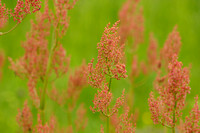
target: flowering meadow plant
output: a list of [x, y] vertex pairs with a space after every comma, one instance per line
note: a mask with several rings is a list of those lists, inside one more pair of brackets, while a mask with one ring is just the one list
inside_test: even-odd
[[[189, 48], [185, 40], [189, 38], [189, 32], [185, 33], [186, 26], [181, 25], [181, 23], [166, 24], [162, 27], [162, 23], [152, 20], [153, 16], [152, 10], [160, 4], [154, 1], [150, 2], [139, 0], [120, 0], [115, 2], [106, 0], [98, 1], [56, 0], [19, 0], [12, 2], [4, 0], [0, 0], [0, 84], [1, 88], [0, 113], [0, 132], [36, 133], [141, 133], [149, 132], [190, 133], [200, 133], [200, 120], [199, 97], [198, 84], [194, 85], [195, 80], [198, 80], [198, 73], [200, 65], [196, 67], [195, 60], [190, 57], [194, 54], [188, 52]], [[190, 41], [191, 48], [194, 45], [195, 35], [191, 37], [194, 41]]]

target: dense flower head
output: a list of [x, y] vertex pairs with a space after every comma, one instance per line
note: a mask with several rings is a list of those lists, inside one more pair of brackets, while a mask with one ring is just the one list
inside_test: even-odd
[[139, 4], [140, 0], [127, 0], [123, 6], [119, 13], [119, 18], [121, 22], [120, 28], [119, 30], [119, 34], [121, 37], [120, 44], [124, 44], [126, 41], [128, 37], [132, 37], [134, 41], [134, 47], [135, 47], [139, 44], [143, 42], [144, 38], [144, 25], [143, 27], [144, 20], [143, 15], [142, 8], [139, 7]]
[[41, 117], [38, 113], [37, 120], [37, 126], [36, 124], [34, 130], [33, 128], [33, 133], [55, 133], [55, 124], [56, 122], [54, 117], [51, 117], [49, 121], [50, 122], [48, 122], [44, 124], [42, 122]]
[[155, 99], [153, 93], [150, 93], [149, 103], [151, 114], [152, 112], [152, 118], [155, 124], [160, 123], [164, 125], [165, 124], [169, 125], [169, 126], [173, 127], [177, 121], [177, 117], [178, 117], [182, 116], [181, 111], [185, 105], [185, 103], [186, 95], [191, 92], [190, 91], [189, 82], [190, 82], [189, 77], [189, 72], [188, 68], [182, 68], [182, 63], [177, 61], [177, 55], [175, 54], [172, 58], [171, 62], [168, 66], [169, 68], [169, 72], [166, 79], [167, 82], [164, 84], [157, 83], [157, 90], [160, 95], [159, 97]]
[[93, 102], [94, 106], [95, 107], [90, 107], [90, 109], [94, 112], [101, 112], [105, 114], [107, 114], [107, 109], [109, 106], [112, 99], [112, 94], [113, 93], [109, 92], [107, 85], [105, 85], [105, 86], [101, 91], [99, 90], [98, 89], [97, 94], [95, 94]]
[[181, 38], [179, 32], [177, 30], [177, 26], [175, 26], [173, 30], [168, 36], [167, 40], [165, 42], [163, 49], [162, 49], [160, 54], [161, 58], [161, 60], [164, 60], [166, 67], [168, 64], [172, 59], [172, 55], [176, 54], [177, 55], [178, 55], [180, 50], [181, 44]]
[[104, 85], [106, 77], [105, 79], [105, 77], [106, 75], [110, 77], [110, 78], [114, 78], [118, 80], [122, 79], [120, 78], [125, 78], [127, 77], [126, 73], [125, 64], [122, 63], [122, 59], [124, 54], [123, 49], [123, 45], [120, 46], [119, 43], [120, 38], [118, 34], [118, 28], [117, 26], [119, 22], [118, 20], [111, 28], [109, 28], [110, 24], [107, 25], [102, 36], [100, 43], [97, 44], [98, 54], [98, 58], [97, 63], [95, 66], [95, 68], [93, 68], [93, 62], [94, 60], [91, 61], [88, 66], [90, 76], [89, 77], [89, 82], [92, 86], [97, 88], [101, 88], [101, 85]]
[[123, 90], [122, 95], [121, 97], [117, 98], [115, 105], [114, 104], [113, 108], [108, 109], [108, 108], [110, 105], [111, 101], [113, 97], [111, 92], [107, 89], [109, 89], [106, 84], [102, 90], [98, 90], [97, 93], [97, 95], [96, 93], [93, 101], [94, 107], [90, 107], [90, 109], [94, 112], [100, 112], [107, 117], [109, 117], [113, 115], [113, 114], [118, 112], [118, 110], [124, 103], [124, 94], [125, 90]]
[[57, 76], [58, 77], [59, 77], [67, 73], [69, 69], [70, 59], [70, 57], [65, 57], [67, 56], [66, 51], [60, 43], [60, 46], [59, 46], [55, 49], [54, 54], [52, 58], [52, 67], [54, 70]]
[[33, 119], [31, 111], [29, 107], [28, 106], [27, 101], [25, 101], [24, 106], [24, 107], [21, 112], [19, 109], [19, 112], [16, 118], [18, 123], [20, 127], [22, 127], [24, 133], [28, 133], [32, 131], [32, 121]]
[[179, 130], [185, 133], [199, 133], [200, 131], [200, 111], [198, 103], [198, 96], [196, 96], [195, 99], [196, 100], [194, 106], [191, 111], [190, 110], [189, 116], [186, 117], [185, 122], [186, 123], [182, 123], [181, 126], [181, 130]]
[[17, 20], [19, 24], [24, 18], [27, 14], [30, 14], [40, 10], [41, 6], [41, 1], [39, 0], [28, 0], [22, 1], [24, 0], [18, 0], [17, 3], [16, 7], [15, 8], [13, 13], [12, 14], [13, 17], [16, 22]]
[[31, 95], [33, 100], [36, 98], [32, 97], [35, 95], [34, 92], [37, 92], [33, 89], [36, 87], [37, 82], [39, 79], [44, 80], [44, 77], [46, 73], [46, 69], [47, 65], [49, 52], [48, 47], [48, 42], [47, 38], [50, 33], [50, 22], [45, 20], [49, 20], [48, 8], [46, 7], [44, 13], [38, 13], [36, 23], [32, 22], [32, 27], [31, 32], [27, 34], [27, 41], [25, 41], [22, 45], [25, 51], [25, 52], [24, 56], [19, 59], [16, 63], [10, 58], [11, 65], [10, 67], [19, 77], [24, 78], [28, 78], [28, 86], [30, 91], [30, 95]]
[[[45, 9], [43, 13], [39, 12], [36, 17], [36, 22], [32, 21], [32, 27], [31, 31], [27, 35], [27, 41], [25, 41], [22, 45], [25, 51], [25, 52], [24, 56], [19, 59], [16, 63], [11, 59], [10, 58], [11, 65], [10, 69], [11, 68], [16, 74], [22, 78], [28, 78], [28, 84], [30, 96], [31, 96], [35, 104], [39, 107], [38, 103], [39, 99], [36, 88], [36, 85], [40, 79], [43, 83], [44, 81], [46, 76], [49, 76], [54, 70], [57, 75], [57, 77], [67, 72], [68, 71], [69, 59], [70, 58], [66, 57], [66, 53], [62, 46], [58, 41], [56, 44], [56, 46], [52, 54], [53, 56], [54, 57], [50, 56], [50, 51], [48, 47], [49, 44], [48, 37], [50, 35], [51, 25], [51, 19], [48, 7], [46, 3]], [[50, 64], [50, 68], [47, 74], [47, 66], [48, 68]], [[52, 63], [48, 64], [48, 63], [50, 59]]]
[[68, 28], [69, 24], [69, 17], [67, 17], [68, 10], [72, 9], [74, 6], [77, 0], [73, 0], [72, 4], [70, 1], [71, 0], [54, 0], [55, 9], [56, 13], [52, 16], [54, 21], [54, 27], [57, 27], [58, 32], [57, 32], [59, 37], [62, 37], [65, 33]]
[[134, 121], [133, 114], [129, 115], [130, 111], [129, 113], [129, 108], [126, 104], [124, 107], [124, 113], [122, 114], [118, 117], [116, 113], [111, 117], [111, 122], [112, 124], [115, 128], [115, 132], [118, 133], [122, 133], [120, 132], [127, 133], [135, 133], [135, 128], [136, 124], [132, 122]]
[[154, 34], [150, 34], [150, 38], [149, 45], [147, 53], [148, 62], [149, 66], [152, 70], [156, 70], [158, 66], [158, 58], [157, 51], [158, 45], [156, 40], [153, 35]]
[[3, 28], [7, 22], [9, 17], [10, 11], [11, 10], [7, 9], [5, 4], [2, 4], [1, 0], [0, 1], [0, 28]]

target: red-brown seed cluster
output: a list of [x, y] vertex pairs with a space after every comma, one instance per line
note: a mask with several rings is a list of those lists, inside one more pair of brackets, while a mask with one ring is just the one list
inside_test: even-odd
[[[38, 95], [38, 90], [36, 90], [36, 85], [39, 81], [40, 79], [43, 83], [45, 79], [45, 77], [50, 75], [54, 70], [58, 77], [68, 71], [69, 59], [70, 58], [66, 57], [66, 53], [61, 44], [57, 42], [54, 50], [52, 56], [50, 56], [50, 51], [48, 47], [49, 44], [48, 39], [49, 34], [50, 36], [51, 19], [48, 7], [46, 3], [45, 9], [43, 13], [39, 12], [37, 16], [36, 22], [32, 22], [32, 27], [31, 31], [27, 36], [27, 41], [22, 44], [24, 45], [22, 45], [25, 50], [25, 55], [19, 59], [16, 63], [11, 59], [10, 58], [11, 65], [11, 69], [19, 76], [23, 78], [28, 78], [28, 84], [30, 96], [31, 96], [37, 108], [38, 106], [39, 108], [39, 103], [40, 101]], [[48, 63], [50, 59], [52, 63], [48, 64]], [[48, 73], [47, 71], [47, 67], [49, 67]]]
[[36, 23], [32, 22], [32, 27], [31, 32], [27, 34], [27, 41], [22, 44], [24, 45], [22, 45], [25, 50], [25, 55], [19, 59], [16, 63], [11, 59], [10, 58], [11, 66], [10, 68], [20, 77], [23, 78], [28, 78], [28, 84], [30, 95], [37, 105], [38, 103], [38, 98], [37, 93], [35, 89], [38, 80], [44, 80], [46, 72], [48, 59], [49, 54], [47, 37], [49, 36], [50, 28], [50, 22], [45, 20], [49, 19], [48, 7], [46, 7], [44, 13], [40, 13], [39, 12]]
[[90, 107], [90, 109], [94, 112], [101, 112], [105, 114], [108, 114], [108, 110], [107, 109], [109, 106], [112, 99], [112, 93], [108, 91], [108, 87], [106, 85], [105, 88], [103, 88], [100, 92], [98, 89], [97, 94], [95, 94], [93, 102], [94, 106], [95, 107]]
[[182, 126], [183, 126], [183, 132], [188, 133], [199, 133], [200, 131], [200, 111], [198, 103], [198, 96], [196, 96], [195, 99], [196, 100], [194, 106], [191, 111], [189, 115], [189, 116], [186, 117], [185, 122]]
[[66, 32], [67, 28], [68, 30], [69, 22], [69, 17], [67, 17], [68, 10], [72, 9], [74, 6], [77, 0], [73, 0], [73, 1], [71, 4], [69, 0], [54, 0], [55, 7], [55, 11], [56, 11], [55, 15], [52, 16], [54, 21], [54, 27], [58, 28], [57, 29], [55, 29], [59, 31], [57, 32], [59, 37], [61, 38]]
[[50, 121], [44, 124], [43, 124], [40, 116], [38, 113], [37, 122], [37, 126], [36, 124], [34, 130], [33, 128], [33, 133], [55, 133], [55, 128], [56, 122], [54, 117], [50, 117], [52, 118], [49, 120]]
[[114, 27], [109, 28], [110, 24], [109, 23], [105, 29], [100, 42], [97, 46], [98, 52], [98, 60], [96, 66], [95, 64], [95, 68], [93, 68], [93, 62], [94, 60], [91, 61], [88, 66], [89, 72], [89, 84], [94, 87], [97, 88], [101, 88], [103, 85], [104, 87], [105, 79], [106, 75], [111, 78], [116, 78], [114, 79], [120, 80], [121, 78], [125, 78], [127, 77], [126, 73], [125, 64], [122, 63], [122, 59], [124, 55], [123, 49], [123, 45], [121, 46], [119, 46], [119, 42], [120, 38], [117, 33], [118, 29], [117, 24], [118, 26], [119, 21], [112, 26]]
[[16, 8], [15, 6], [14, 12], [11, 14], [16, 22], [17, 20], [19, 24], [24, 18], [27, 14], [30, 14], [40, 10], [41, 6], [41, 1], [39, 0], [25, 0], [25, 2], [22, 0], [18, 0], [17, 3]]
[[156, 70], [158, 66], [158, 61], [159, 63], [158, 59], [158, 56], [157, 51], [158, 45], [156, 40], [153, 35], [154, 34], [150, 34], [150, 40], [148, 50], [147, 52], [148, 64], [151, 70]]
[[143, 35], [144, 29], [143, 22], [144, 24], [142, 8], [139, 8], [138, 10], [139, 4], [139, 0], [127, 0], [125, 4], [122, 7], [121, 11], [119, 13], [119, 18], [121, 22], [120, 28], [119, 31], [120, 38], [121, 36], [120, 44], [124, 44], [126, 41], [128, 37], [132, 37], [134, 41], [134, 48], [136, 48], [138, 44], [142, 43], [144, 39]]
[[3, 28], [7, 22], [9, 17], [10, 11], [11, 10], [7, 9], [5, 4], [2, 4], [1, 0], [0, 1], [0, 28]]
[[115, 132], [118, 133], [122, 133], [120, 132], [127, 133], [135, 133], [135, 128], [136, 124], [134, 124], [133, 115], [132, 113], [129, 117], [129, 108], [126, 104], [124, 107], [124, 113], [122, 114], [118, 117], [116, 113], [111, 117], [111, 122], [112, 124], [115, 128]]
[[98, 89], [97, 94], [95, 94], [93, 102], [94, 106], [95, 107], [90, 107], [90, 109], [94, 112], [100, 112], [107, 117], [109, 117], [113, 115], [114, 113], [118, 113], [118, 109], [124, 104], [124, 94], [125, 90], [123, 90], [122, 95], [121, 97], [117, 98], [115, 105], [114, 104], [113, 108], [109, 109], [112, 98], [112, 93], [109, 91], [107, 86], [105, 84], [105, 88], [100, 91]]
[[152, 118], [155, 124], [162, 123], [162, 124], [166, 124], [172, 127], [174, 127], [174, 126], [177, 121], [177, 117], [178, 117], [182, 116], [181, 111], [185, 105], [186, 94], [190, 93], [189, 81], [189, 72], [188, 68], [182, 68], [182, 63], [177, 61], [177, 55], [175, 54], [172, 58], [172, 59], [168, 67], [169, 67], [169, 72], [167, 76], [166, 82], [167, 83], [162, 85], [158, 85], [157, 90], [160, 95], [159, 97], [155, 99], [154, 96], [153, 92], [150, 93], [149, 104], [150, 110], [152, 114]]
[[[98, 58], [97, 63], [93, 69], [93, 64], [94, 58], [88, 66], [89, 76], [89, 84], [94, 87], [99, 89], [93, 100], [94, 106], [95, 107], [90, 107], [93, 112], [100, 112], [104, 114], [105, 116], [109, 117], [113, 114], [117, 112], [119, 108], [123, 105], [124, 101], [124, 90], [121, 97], [117, 99], [116, 103], [112, 109], [109, 108], [110, 103], [112, 99], [112, 94], [110, 90], [111, 82], [112, 79], [115, 79], [120, 80], [121, 78], [125, 78], [127, 77], [126, 73], [125, 64], [121, 63], [124, 55], [123, 49], [123, 45], [119, 45], [119, 42], [120, 38], [118, 34], [118, 28], [117, 26], [119, 22], [118, 20], [110, 29], [110, 24], [107, 25], [102, 36], [100, 43], [97, 44], [98, 54]], [[110, 78], [108, 82], [107, 83], [106, 78]]]
[[27, 104], [27, 101], [25, 101], [23, 110], [21, 112], [20, 109], [16, 118], [18, 123], [20, 127], [22, 127], [24, 133], [28, 133], [32, 131], [33, 130], [32, 127], [33, 129], [32, 124], [32, 120], [33, 120], [31, 111]]
[[171, 61], [172, 57], [173, 53], [174, 54], [178, 55], [180, 50], [181, 44], [181, 38], [179, 32], [177, 30], [177, 26], [175, 26], [172, 32], [168, 35], [168, 39], [166, 40], [163, 48], [160, 53], [161, 62], [162, 61], [164, 61], [166, 67], [167, 67], [169, 62]]

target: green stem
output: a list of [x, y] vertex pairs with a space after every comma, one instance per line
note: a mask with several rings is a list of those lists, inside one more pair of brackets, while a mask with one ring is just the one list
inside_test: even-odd
[[[109, 133], [109, 129], [110, 117], [107, 117], [107, 133]], [[109, 83], [109, 87], [108, 91], [112, 90], [111, 89], [111, 85], [112, 79], [110, 76]], [[109, 106], [107, 109], [107, 115], [109, 112]]]
[[[40, 105], [40, 113], [42, 122], [44, 125], [45, 120], [45, 116], [44, 112], [45, 108], [45, 101], [46, 91], [48, 84], [48, 79], [50, 71], [52, 58], [57, 42], [57, 35], [56, 33], [55, 38], [53, 37], [53, 41], [52, 41], [53, 43], [51, 47], [48, 60], [46, 72], [44, 79], [44, 86], [42, 90]], [[55, 39], [55, 42], [54, 40]]]
[[177, 103], [176, 98], [176, 94], [174, 94], [174, 96], [175, 100], [174, 98], [175, 102], [173, 113], [173, 124], [174, 124], [172, 128], [172, 133], [175, 133], [175, 129], [176, 115], [176, 109]]
[[[20, 23], [19, 22], [9, 30], [6, 32], [0, 32], [0, 36], [6, 35], [7, 34], [14, 30]], [[21, 23], [25, 18], [27, 16], [23, 16], [25, 17], [21, 19]]]
[[109, 81], [109, 90], [107, 91], [110, 91], [111, 87], [112, 78], [110, 78]]
[[110, 121], [108, 116], [107, 119], [107, 133], [109, 133], [109, 121]]
[[[69, 108], [67, 108], [67, 119], [68, 119], [68, 127], [69, 125], [72, 125], [72, 120], [71, 120], [71, 113], [70, 111]], [[69, 106], [68, 106], [69, 107]]]
[[7, 34], [14, 30], [18, 25], [20, 23], [18, 23], [8, 31], [6, 32], [0, 32], [0, 36]]

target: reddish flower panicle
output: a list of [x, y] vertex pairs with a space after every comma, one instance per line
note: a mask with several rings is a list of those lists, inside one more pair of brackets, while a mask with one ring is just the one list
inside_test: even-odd
[[105, 84], [105, 86], [100, 92], [98, 89], [97, 94], [95, 94], [93, 102], [94, 106], [95, 107], [90, 107], [90, 109], [94, 112], [102, 112], [104, 114], [108, 114], [107, 109], [110, 104], [110, 103], [112, 99], [112, 93], [108, 91], [108, 88]]
[[162, 49], [160, 54], [161, 58], [161, 61], [164, 60], [166, 67], [168, 64], [172, 59], [172, 55], [176, 54], [177, 55], [178, 55], [180, 50], [181, 44], [181, 38], [179, 32], [177, 30], [177, 26], [175, 26], [173, 30], [168, 36], [168, 38], [165, 43], [163, 49]]
[[102, 36], [100, 43], [99, 42], [97, 46], [98, 52], [98, 61], [94, 69], [93, 66], [93, 59], [90, 64], [89, 62], [88, 68], [89, 70], [89, 84], [94, 87], [99, 88], [101, 88], [101, 85], [104, 85], [105, 81], [105, 77], [106, 75], [110, 77], [110, 78], [114, 78], [118, 80], [122, 79], [120, 78], [125, 78], [127, 77], [126, 73], [125, 64], [122, 63], [122, 59], [124, 54], [123, 51], [123, 45], [121, 46], [119, 46], [119, 40], [120, 38], [117, 33], [118, 29], [117, 24], [118, 26], [119, 21], [118, 21], [112, 26], [114, 27], [109, 28], [110, 24], [108, 24], [104, 31], [104, 33]]
[[99, 91], [98, 89], [97, 95], [96, 93], [93, 101], [94, 107], [90, 107], [90, 109], [94, 112], [100, 112], [107, 117], [109, 117], [113, 115], [115, 113], [117, 113], [119, 108], [123, 105], [124, 101], [124, 94], [125, 90], [123, 90], [122, 95], [121, 97], [117, 98], [116, 102], [112, 109], [108, 109], [108, 108], [110, 105], [112, 98], [112, 93], [109, 91], [107, 86], [105, 84], [105, 88]]
[[28, 78], [28, 84], [30, 95], [31, 95], [33, 100], [35, 100], [35, 93], [37, 93], [35, 89], [38, 80], [40, 79], [43, 81], [45, 77], [46, 73], [47, 64], [49, 56], [48, 43], [47, 37], [49, 36], [50, 32], [50, 26], [49, 17], [48, 8], [46, 5], [44, 13], [38, 13], [37, 19], [35, 23], [33, 21], [32, 23], [32, 27], [31, 31], [27, 36], [27, 41], [23, 43], [22, 47], [23, 46], [25, 50], [25, 55], [19, 59], [16, 63], [10, 58], [11, 66], [10, 68], [20, 77], [23, 78]]
[[54, 0], [55, 10], [56, 11], [55, 15], [53, 15], [54, 24], [54, 28], [55, 26], [57, 31], [58, 30], [57, 32], [59, 37], [61, 38], [65, 33], [68, 28], [69, 24], [69, 17], [67, 17], [68, 10], [72, 9], [74, 6], [77, 0], [73, 0], [73, 1], [71, 4], [69, 0], [56, 0], [56, 1]]
[[23, 110], [21, 112], [19, 109], [19, 112], [16, 118], [18, 123], [20, 127], [22, 127], [24, 133], [28, 133], [32, 131], [32, 120], [33, 120], [31, 111], [27, 104], [27, 101], [25, 101]]
[[9, 17], [10, 12], [11, 11], [7, 9], [5, 5], [6, 4], [2, 4], [1, 0], [0, 1], [0, 28], [3, 28], [7, 22]]
[[38, 113], [38, 120], [37, 124], [34, 129], [33, 132], [34, 133], [55, 133], [55, 122], [56, 124], [55, 119], [54, 117], [51, 117], [50, 121], [44, 124], [42, 124], [42, 121], [40, 116]]
[[18, 23], [21, 23], [22, 19], [24, 19], [24, 17], [28, 14], [30, 14], [40, 10], [41, 6], [41, 1], [39, 0], [25, 0], [25, 2], [22, 0], [18, 0], [17, 3], [17, 4], [14, 10], [14, 14], [13, 12], [12, 15], [15, 21], [18, 21]]
[[127, 133], [135, 133], [135, 129], [136, 125], [137, 124], [133, 123], [133, 117], [132, 113], [129, 117], [129, 107], [125, 105], [124, 109], [124, 113], [120, 115], [120, 117], [117, 116], [117, 114], [114, 114], [111, 118], [112, 124], [115, 128], [116, 133], [122, 133], [120, 132]]
[[52, 67], [54, 70], [57, 76], [58, 77], [62, 76], [62, 75], [67, 73], [69, 69], [70, 59], [69, 57], [66, 57], [66, 52], [64, 48], [63, 48], [61, 44], [59, 47], [58, 46], [54, 52], [54, 54], [52, 60]]
[[119, 16], [121, 23], [119, 31], [119, 35], [121, 36], [120, 44], [124, 44], [128, 37], [131, 36], [133, 38], [134, 42], [134, 47], [137, 47], [137, 45], [143, 42], [144, 38], [143, 36], [144, 32], [144, 28], [143, 24], [144, 22], [142, 8], [139, 8], [139, 0], [127, 0], [125, 4], [123, 6], [120, 12], [119, 11]]
[[168, 67], [169, 67], [169, 72], [167, 76], [167, 80], [166, 84], [159, 86], [159, 83], [157, 83], [158, 87], [157, 86], [157, 90], [160, 95], [157, 99], [155, 99], [153, 93], [150, 94], [149, 102], [150, 110], [152, 114], [152, 118], [155, 124], [159, 123], [173, 127], [177, 121], [177, 118], [181, 116], [181, 111], [185, 105], [186, 94], [190, 93], [189, 81], [189, 70], [186, 68], [182, 68], [182, 63], [177, 61], [177, 58], [176, 53], [172, 58], [172, 59]]
[[156, 70], [158, 66], [158, 62], [157, 49], [158, 45], [157, 42], [154, 37], [152, 33], [150, 36], [150, 40], [148, 49], [147, 53], [148, 59], [148, 63], [150, 66], [151, 70]]
[[196, 101], [193, 108], [192, 109], [189, 115], [189, 116], [186, 117], [185, 122], [183, 126], [185, 128], [183, 128], [185, 133], [199, 133], [200, 131], [200, 111], [198, 103], [198, 96], [195, 97]]

